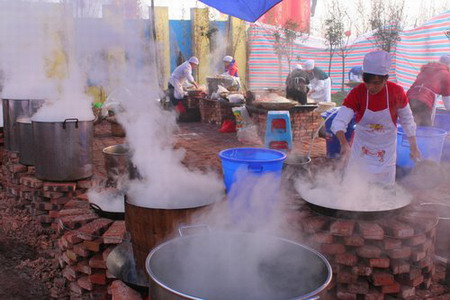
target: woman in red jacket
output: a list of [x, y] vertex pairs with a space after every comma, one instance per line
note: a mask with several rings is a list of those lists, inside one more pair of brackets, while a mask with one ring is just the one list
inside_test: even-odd
[[415, 81], [408, 91], [407, 93], [415, 120], [418, 126], [432, 126], [432, 116], [435, 105], [436, 96], [441, 95], [445, 106], [447, 110], [450, 110], [450, 55], [443, 55], [438, 62], [429, 63], [423, 66], [422, 67]]

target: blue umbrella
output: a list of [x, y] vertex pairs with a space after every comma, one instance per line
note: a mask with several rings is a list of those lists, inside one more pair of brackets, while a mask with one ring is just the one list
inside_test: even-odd
[[253, 22], [257, 21], [264, 13], [283, 0], [199, 0], [202, 2], [210, 6], [215, 8], [223, 13], [233, 16], [246, 21]]

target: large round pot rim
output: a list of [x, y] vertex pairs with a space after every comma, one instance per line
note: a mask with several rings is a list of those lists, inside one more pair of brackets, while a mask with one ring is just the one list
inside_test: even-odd
[[[113, 156], [128, 156], [131, 154], [130, 151], [130, 147], [126, 144], [117, 144], [109, 146], [103, 148], [102, 152], [105, 154]], [[110, 149], [116, 148], [117, 147], [122, 147], [122, 148], [127, 151], [122, 153], [113, 152], [107, 151]]]
[[43, 98], [15, 98], [3, 97], [2, 100], [15, 101], [45, 101], [45, 99]]
[[152, 207], [144, 206], [137, 205], [132, 202], [130, 202], [130, 196], [126, 195], [125, 196], [125, 202], [126, 204], [144, 209], [155, 210], [178, 210], [195, 209], [209, 206], [218, 202], [222, 200], [214, 200], [196, 205], [177, 207], [174, 208], [170, 207], [166, 207], [156, 206]]
[[[86, 120], [81, 119], [77, 118], [67, 118], [62, 120], [52, 121], [44, 121], [36, 120], [32, 118], [31, 119], [32, 123], [45, 123], [50, 124], [59, 123], [63, 123], [69, 120], [77, 120], [77, 122], [92, 122], [96, 119], [94, 118]], [[76, 123], [74, 122], [66, 122], [69, 123]]]
[[327, 278], [321, 286], [307, 294], [295, 298], [287, 299], [285, 300], [305, 300], [317, 295], [327, 287], [331, 281], [332, 277], [332, 269], [330, 264], [326, 258], [320, 252], [305, 245], [289, 240], [279, 237], [271, 235], [264, 235], [256, 233], [236, 232], [212, 232], [214, 233], [198, 234], [178, 237], [167, 241], [154, 248], [149, 254], [146, 259], [145, 266], [147, 272], [151, 279], [162, 288], [167, 291], [189, 300], [204, 300], [204, 299], [182, 293], [171, 288], [166, 285], [157, 279], [155, 275], [149, 267], [151, 259], [158, 250], [176, 240], [181, 239], [189, 239], [201, 235], [208, 236], [214, 234], [239, 235], [254, 236], [258, 236], [275, 239], [279, 241], [288, 243], [305, 249], [313, 253], [319, 257], [324, 263], [327, 269], [328, 273]]

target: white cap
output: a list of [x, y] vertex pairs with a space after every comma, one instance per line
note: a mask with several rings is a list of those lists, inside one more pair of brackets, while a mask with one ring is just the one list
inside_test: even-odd
[[313, 60], [307, 60], [306, 62], [305, 60], [304, 66], [305, 70], [309, 71], [313, 70], [315, 65], [315, 61]]
[[296, 70], [302, 70], [303, 68], [301, 64], [297, 64], [295, 67]]
[[363, 65], [363, 72], [366, 73], [383, 76], [388, 74], [390, 70], [391, 66], [391, 62], [392, 60], [391, 56], [387, 51], [380, 50], [370, 52], [364, 56]]
[[198, 65], [199, 63], [199, 61], [197, 57], [193, 56], [194, 57], [189, 58], [188, 62], [191, 63]]
[[229, 62], [230, 64], [233, 60], [233, 57], [231, 56], [227, 56], [229, 55], [225, 56], [224, 55], [223, 61], [225, 62]]
[[450, 68], [450, 54], [445, 54], [447, 55], [442, 55], [439, 60], [439, 62], [446, 65]]

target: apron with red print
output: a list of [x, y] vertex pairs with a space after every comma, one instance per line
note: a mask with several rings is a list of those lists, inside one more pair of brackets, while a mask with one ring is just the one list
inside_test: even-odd
[[387, 108], [380, 111], [373, 111], [369, 109], [369, 94], [367, 91], [366, 102], [366, 109], [362, 118], [356, 126], [348, 168], [349, 172], [360, 171], [363, 176], [367, 175], [370, 182], [374, 182], [389, 186], [395, 183], [396, 146], [397, 142], [397, 128], [392, 119], [390, 111], [389, 95], [387, 85], [386, 88]]

